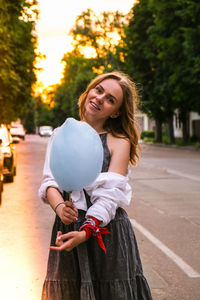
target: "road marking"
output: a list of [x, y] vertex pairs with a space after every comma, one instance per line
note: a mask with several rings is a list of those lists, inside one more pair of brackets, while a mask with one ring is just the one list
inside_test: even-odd
[[[145, 167], [158, 169], [168, 172], [170, 174], [176, 175], [177, 176], [184, 177], [189, 179], [194, 180], [199, 182], [200, 180], [200, 176], [197, 176], [186, 173], [172, 169], [163, 167], [162, 168], [156, 165], [157, 164], [152, 164], [145, 162], [141, 162], [140, 165]], [[145, 179], [150, 179], [148, 178], [147, 178]]]
[[157, 247], [171, 259], [186, 275], [192, 278], [196, 278], [200, 277], [200, 274], [197, 272], [190, 266], [181, 258], [172, 251], [159, 240], [155, 237], [146, 229], [136, 221], [134, 219], [130, 219], [132, 226], [138, 230], [146, 237]]
[[187, 178], [192, 180], [199, 181], [200, 181], [200, 177], [199, 177], [185, 173], [180, 172], [175, 170], [170, 169], [166, 169], [167, 172], [175, 175]]

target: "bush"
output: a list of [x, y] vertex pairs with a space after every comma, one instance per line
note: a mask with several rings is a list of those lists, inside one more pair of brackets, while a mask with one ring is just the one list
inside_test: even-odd
[[200, 149], [200, 142], [196, 142], [195, 145], [195, 146], [199, 151]]
[[165, 135], [164, 135], [162, 139], [163, 143], [166, 144], [170, 144], [169, 137]]
[[155, 139], [153, 138], [144, 138], [143, 142], [146, 143], [155, 143]]
[[175, 144], [178, 146], [185, 146], [185, 144], [182, 138], [178, 138], [180, 139], [176, 139]]
[[155, 134], [156, 133], [152, 130], [145, 130], [141, 132], [141, 139], [150, 138], [154, 138]]

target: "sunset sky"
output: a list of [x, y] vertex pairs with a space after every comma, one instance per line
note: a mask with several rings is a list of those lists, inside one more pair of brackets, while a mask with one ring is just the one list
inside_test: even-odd
[[64, 0], [38, 0], [39, 4], [40, 15], [37, 24], [36, 30], [38, 37], [38, 48], [42, 54], [46, 54], [46, 59], [40, 62], [39, 66], [43, 68], [43, 71], [37, 74], [38, 81], [43, 83], [45, 87], [52, 84], [59, 83], [62, 73], [63, 65], [60, 63], [64, 53], [71, 49], [70, 40], [68, 33], [74, 24], [77, 15], [91, 7], [97, 14], [102, 11], [114, 11], [118, 10], [126, 14], [131, 8], [133, 6], [134, 0], [103, 0], [99, 1], [93, 0], [74, 0], [70, 1]]

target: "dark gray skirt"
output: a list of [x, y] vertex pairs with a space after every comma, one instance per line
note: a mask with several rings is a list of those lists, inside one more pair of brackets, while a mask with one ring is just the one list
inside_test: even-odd
[[[106, 227], [111, 234], [102, 236], [105, 244], [107, 253], [102, 250], [97, 243], [95, 237], [90, 238], [87, 242], [82, 243], [70, 252], [64, 251], [58, 252], [50, 249], [48, 262], [47, 275], [43, 287], [42, 300], [152, 300], [151, 293], [147, 282], [143, 274], [141, 262], [136, 240], [130, 221], [124, 209], [118, 207], [115, 218]], [[78, 221], [67, 226], [63, 224], [58, 216], [56, 216], [52, 234], [51, 245], [55, 245], [57, 231], [64, 233], [75, 230], [79, 230], [84, 220], [85, 212], [80, 210]]]

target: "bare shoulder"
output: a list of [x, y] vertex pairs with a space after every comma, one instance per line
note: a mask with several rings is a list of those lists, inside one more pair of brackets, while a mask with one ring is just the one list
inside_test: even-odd
[[111, 156], [114, 152], [123, 151], [128, 151], [128, 154], [130, 151], [130, 143], [129, 139], [123, 136], [117, 137], [112, 136], [114, 135], [108, 134], [107, 143], [111, 153]]
[[111, 160], [109, 170], [111, 172], [115, 172], [124, 175], [126, 175], [130, 157], [130, 143], [129, 139], [126, 138], [122, 136], [123, 137], [115, 137], [110, 134], [108, 134], [107, 142], [111, 155]]

